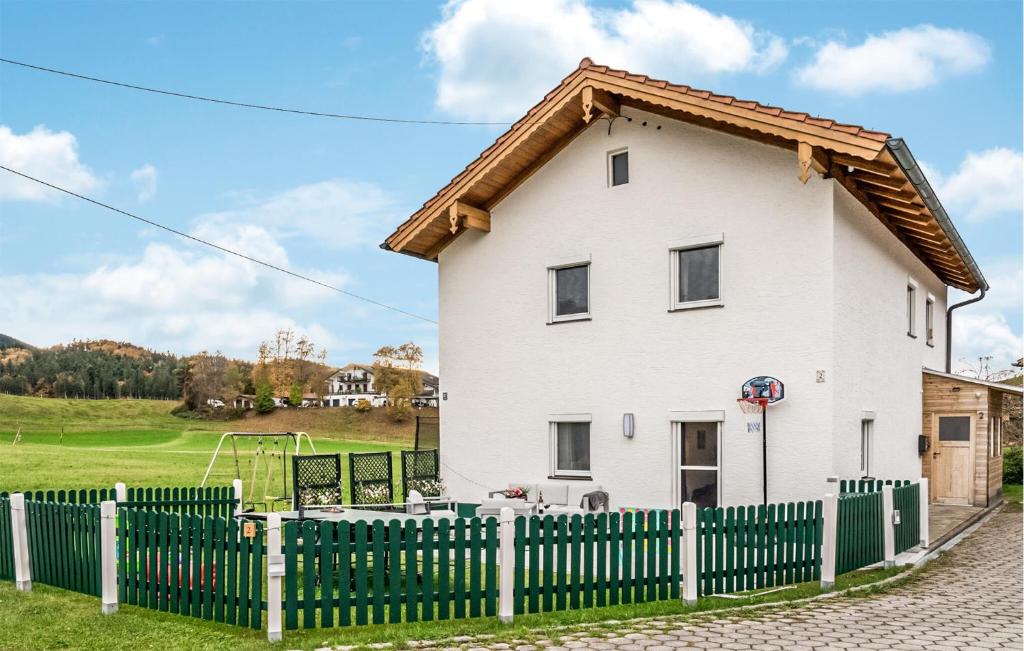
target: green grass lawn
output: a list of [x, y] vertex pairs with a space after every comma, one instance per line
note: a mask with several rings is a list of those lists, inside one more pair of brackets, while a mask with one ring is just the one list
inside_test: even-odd
[[[180, 419], [169, 414], [176, 404], [168, 401], [138, 400], [72, 400], [29, 398], [0, 395], [0, 491], [106, 487], [119, 481], [138, 486], [198, 486], [223, 431], [309, 431], [318, 453], [344, 453], [410, 449], [414, 423], [392, 424], [376, 415], [366, 416], [347, 410], [289, 410], [268, 417], [219, 422]], [[233, 456], [222, 454], [212, 473], [210, 484], [229, 485], [236, 473]], [[239, 444], [241, 475], [249, 479], [256, 441], [250, 440]], [[262, 485], [263, 469], [261, 465], [257, 483]], [[14, 445], [15, 435], [21, 429], [21, 439]], [[281, 472], [274, 477], [280, 484]]]
[[[110, 649], [269, 649], [265, 630], [258, 631], [123, 605], [117, 615], [102, 616], [98, 599], [38, 584], [28, 594], [18, 593], [11, 582], [0, 582], [0, 649], [11, 650], [75, 649], [94, 651]], [[285, 631], [283, 644], [277, 646], [286, 649], [311, 649], [335, 645], [366, 646], [373, 643], [390, 642], [400, 649], [408, 640], [438, 640], [460, 635], [494, 635], [490, 641], [538, 639], [552, 634], [562, 627], [589, 625], [601, 626], [601, 622], [647, 617], [698, 615], [707, 611], [760, 603], [781, 603], [822, 593], [816, 583], [804, 583], [785, 590], [745, 599], [703, 598], [693, 607], [676, 600], [601, 608], [582, 609], [543, 614], [518, 616], [512, 625], [502, 625], [495, 617], [397, 625], [374, 625], [345, 628]], [[837, 577], [836, 589], [840, 590], [881, 580], [900, 572], [902, 568], [853, 572]]]
[[1024, 493], [1022, 493], [1023, 486], [1020, 484], [1004, 484], [1003, 489], [1003, 494], [1004, 498], [1007, 502], [1020, 503], [1024, 500]]

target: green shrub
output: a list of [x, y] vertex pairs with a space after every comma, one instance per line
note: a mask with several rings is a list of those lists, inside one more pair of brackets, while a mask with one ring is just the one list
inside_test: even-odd
[[1017, 446], [1005, 448], [1003, 454], [1003, 484], [1022, 484], [1022, 455], [1024, 455], [1024, 448]]

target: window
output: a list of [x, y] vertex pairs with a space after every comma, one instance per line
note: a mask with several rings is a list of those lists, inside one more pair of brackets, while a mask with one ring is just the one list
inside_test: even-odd
[[916, 321], [915, 307], [916, 301], [916, 285], [910, 282], [907, 286], [907, 334], [911, 337], [916, 337], [915, 329]]
[[925, 316], [926, 344], [930, 346], [934, 346], [934, 297], [929, 295], [926, 300], [925, 311]]
[[553, 322], [584, 319], [589, 318], [589, 263], [549, 268], [549, 291], [550, 297], [549, 322]]
[[589, 477], [591, 468], [590, 451], [590, 422], [551, 422], [552, 476], [578, 476]]
[[677, 310], [722, 305], [721, 288], [721, 258], [722, 238], [720, 234], [695, 238], [687, 243], [670, 249], [671, 261], [671, 297], [670, 310]]
[[627, 184], [629, 180], [628, 151], [622, 151], [609, 153], [609, 169], [610, 185], [615, 186]]
[[944, 416], [939, 418], [939, 441], [944, 442], [970, 442], [971, 416]]
[[684, 422], [679, 424], [679, 447], [680, 497], [682, 502], [694, 502], [698, 508], [717, 507], [719, 502], [720, 480], [719, 448], [720, 438], [719, 434], [720, 422]]
[[863, 477], [869, 477], [871, 470], [871, 462], [873, 446], [873, 427], [874, 421], [869, 419], [862, 419], [861, 424], [860, 464], [860, 472]]
[[1003, 431], [1001, 418], [992, 419], [994, 430], [994, 436], [993, 457], [1001, 457], [1003, 445], [1002, 440], [1002, 433]]

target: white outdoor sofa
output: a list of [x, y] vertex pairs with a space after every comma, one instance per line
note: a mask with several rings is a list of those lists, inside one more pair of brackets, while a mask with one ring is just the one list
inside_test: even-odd
[[522, 488], [526, 493], [526, 500], [505, 498], [502, 491], [492, 492], [477, 509], [477, 515], [482, 517], [499, 515], [502, 507], [512, 508], [516, 515], [543, 514], [560, 515], [585, 514], [592, 511], [580, 505], [584, 495], [591, 492], [603, 490], [600, 485], [587, 482], [558, 482], [542, 483], [510, 482], [508, 488]]

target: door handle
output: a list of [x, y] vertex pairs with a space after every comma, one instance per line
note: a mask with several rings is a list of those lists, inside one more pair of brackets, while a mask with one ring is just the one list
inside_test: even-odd
[[933, 458], [937, 457], [941, 454], [938, 452], [933, 452]]

